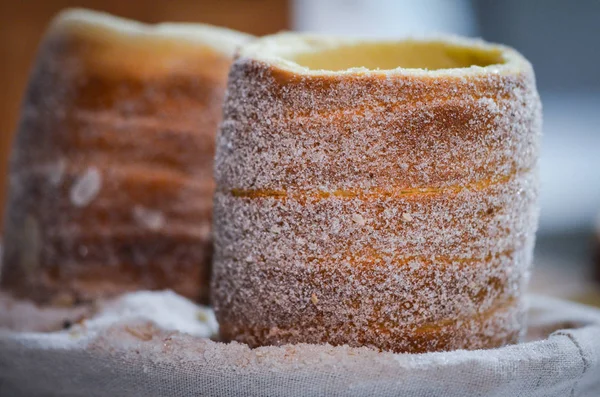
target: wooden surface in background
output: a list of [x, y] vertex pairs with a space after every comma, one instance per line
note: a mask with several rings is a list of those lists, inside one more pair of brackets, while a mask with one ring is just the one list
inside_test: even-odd
[[[200, 22], [223, 26], [257, 35], [262, 35], [272, 33], [289, 28], [289, 2], [285, 0], [161, 0], [155, 1], [133, 0], [82, 0], [78, 1], [58, 0], [45, 0], [11, 1], [0, 0], [0, 208], [4, 208], [4, 202], [8, 156], [14, 130], [18, 121], [20, 103], [37, 46], [51, 18], [61, 9], [69, 7], [85, 7], [151, 23], [170, 21]], [[0, 211], [0, 222], [3, 212]]]

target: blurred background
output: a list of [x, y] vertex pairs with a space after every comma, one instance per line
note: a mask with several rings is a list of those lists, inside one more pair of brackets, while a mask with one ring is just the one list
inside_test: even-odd
[[20, 102], [37, 45], [47, 24], [54, 14], [64, 7], [86, 7], [148, 22], [173, 21], [204, 22], [228, 27], [257, 35], [262, 35], [288, 29], [369, 37], [396, 37], [447, 33], [478, 37], [515, 47], [533, 63], [544, 108], [544, 132], [541, 165], [542, 190], [540, 227], [535, 259], [536, 265], [532, 285], [534, 291], [600, 305], [600, 128], [600, 0], [594, 0], [314, 0], [159, 0], [155, 1], [129, 0], [31, 0], [11, 2], [0, 0], [0, 172], [0, 204], [3, 204], [7, 162], [13, 133], [17, 123]]

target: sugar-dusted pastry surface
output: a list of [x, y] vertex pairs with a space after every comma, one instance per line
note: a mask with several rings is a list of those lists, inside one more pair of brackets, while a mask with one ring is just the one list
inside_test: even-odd
[[40, 303], [67, 304], [112, 296], [130, 290], [170, 288], [187, 297], [203, 300], [207, 298], [208, 274], [210, 259], [210, 226], [213, 188], [212, 171], [215, 132], [221, 116], [221, 106], [227, 74], [235, 47], [250, 38], [243, 34], [211, 26], [166, 24], [149, 26], [86, 10], [72, 10], [60, 14], [51, 25], [40, 48], [23, 105], [20, 124], [12, 154], [9, 194], [6, 211], [4, 264], [1, 287], [22, 298], [30, 298]]
[[[415, 352], [492, 347], [514, 342], [524, 330], [522, 296], [528, 279], [537, 220], [537, 164], [541, 109], [530, 64], [513, 50], [476, 41], [452, 39], [421, 43], [414, 41], [398, 45], [410, 54], [420, 48], [431, 55], [408, 61], [407, 66], [433, 69], [392, 68], [386, 63], [335, 67], [335, 54], [349, 52], [346, 42], [284, 34], [259, 40], [245, 47], [231, 69], [221, 132], [217, 139], [215, 203], [213, 299], [222, 337], [248, 343], [252, 346], [301, 342], [362, 345], [401, 352]], [[350, 48], [369, 53], [368, 44], [349, 43]], [[393, 61], [401, 62], [402, 52]]]

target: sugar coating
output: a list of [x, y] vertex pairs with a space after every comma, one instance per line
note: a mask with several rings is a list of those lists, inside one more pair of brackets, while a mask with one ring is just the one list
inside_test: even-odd
[[133, 293], [123, 295], [114, 300], [104, 303], [102, 308], [91, 318], [85, 321], [83, 331], [100, 331], [116, 324], [126, 322], [130, 323], [147, 321], [154, 323], [160, 330], [176, 331], [203, 338], [209, 338], [215, 335], [218, 326], [212, 310], [203, 306], [199, 306], [188, 300], [170, 291], [138, 291]]
[[99, 300], [90, 305], [80, 305], [76, 307], [49, 307], [39, 306], [28, 300], [19, 300], [0, 289], [0, 330], [9, 330], [13, 332], [29, 332], [52, 333], [58, 337], [58, 333], [68, 333], [68, 338], [74, 340], [91, 336], [117, 325], [127, 328], [136, 323], [151, 323], [163, 331], [175, 331], [201, 338], [211, 338], [216, 335], [218, 327], [213, 311], [208, 307], [197, 304], [171, 291], [139, 291], [122, 295], [110, 300]]
[[537, 219], [537, 162], [541, 124], [541, 108], [530, 64], [512, 52], [510, 67], [486, 70], [456, 69], [451, 74], [352, 72], [312, 74], [249, 56], [238, 57], [230, 72], [222, 126], [217, 142], [215, 175], [213, 299], [222, 337], [258, 346], [301, 342], [364, 345], [387, 350], [415, 352], [497, 346], [516, 341], [523, 328], [523, 291], [529, 276]]
[[162, 212], [160, 211], [149, 209], [139, 205], [133, 207], [133, 215], [136, 221], [142, 226], [151, 230], [158, 230], [162, 228], [165, 224], [165, 218]]
[[[101, 189], [102, 181], [102, 177], [99, 171], [96, 167], [88, 167], [81, 176], [76, 179], [70, 191], [70, 199], [74, 206], [79, 207], [83, 207], [90, 203], [97, 195]], [[54, 173], [49, 177], [53, 180], [49, 181], [54, 184], [57, 178]]]
[[59, 159], [53, 164], [49, 165], [50, 170], [48, 176], [49, 181], [51, 185], [55, 186], [59, 186], [63, 179], [65, 175], [66, 167], [67, 167], [65, 159]]
[[212, 172], [216, 129], [221, 118], [221, 106], [234, 47], [251, 37], [215, 27], [172, 24], [151, 26], [85, 10], [71, 10], [58, 15], [50, 26], [40, 46], [22, 108], [19, 127], [12, 150], [4, 232], [6, 246], [1, 286], [17, 296], [43, 304], [83, 303], [141, 289], [171, 289], [186, 297], [207, 301], [211, 250], [210, 232], [213, 183]]
[[436, 188], [477, 182], [531, 168], [535, 165], [540, 133], [540, 120], [532, 115], [539, 111], [539, 101], [532, 75], [525, 70], [518, 76], [496, 75], [441, 79], [432, 85], [426, 79], [411, 78], [401, 75], [394, 78], [367, 77], [319, 79], [298, 77], [284, 83], [278, 81], [261, 63], [239, 59], [231, 70], [221, 132], [218, 138], [219, 153], [216, 158], [216, 184], [226, 189], [269, 189], [333, 191], [337, 189], [408, 188]]

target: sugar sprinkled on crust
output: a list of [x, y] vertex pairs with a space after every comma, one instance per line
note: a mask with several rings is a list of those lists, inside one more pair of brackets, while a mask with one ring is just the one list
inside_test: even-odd
[[210, 233], [213, 181], [214, 136], [221, 117], [222, 100], [234, 48], [252, 37], [244, 34], [206, 25], [164, 24], [153, 26], [87, 10], [66, 10], [56, 17], [42, 40], [26, 93], [11, 158], [10, 177], [4, 233], [6, 248], [0, 285], [21, 298], [28, 298], [42, 304], [87, 302], [132, 290], [168, 288], [188, 297], [207, 301], [211, 245]]
[[102, 177], [99, 171], [96, 167], [88, 167], [75, 181], [70, 191], [70, 198], [73, 205], [77, 207], [83, 207], [90, 203], [98, 194], [102, 185]]
[[[301, 342], [364, 345], [397, 351], [423, 351], [489, 347], [514, 342], [523, 330], [523, 294], [529, 275], [537, 216], [537, 158], [539, 146], [541, 108], [531, 65], [513, 50], [463, 39], [462, 45], [491, 47], [501, 53], [504, 61], [497, 65], [428, 71], [423, 69], [366, 70], [353, 68], [340, 71], [306, 69], [280, 56], [297, 37], [288, 35], [263, 39], [243, 49], [231, 70], [221, 132], [217, 140], [216, 171], [213, 297], [222, 335], [254, 346]], [[319, 305], [306, 299], [315, 295]]]

